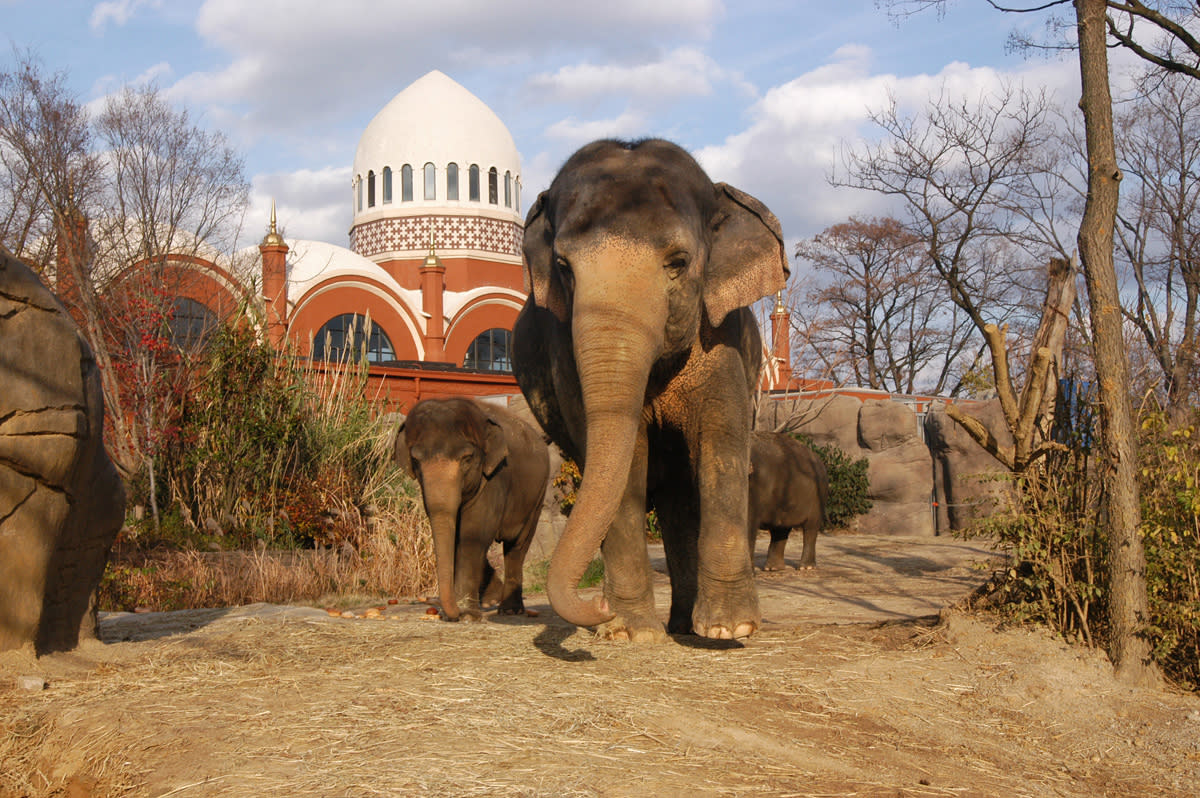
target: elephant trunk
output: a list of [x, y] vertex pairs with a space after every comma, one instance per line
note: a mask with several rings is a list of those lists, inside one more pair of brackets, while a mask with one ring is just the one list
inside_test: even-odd
[[458, 620], [460, 612], [455, 593], [455, 571], [458, 513], [462, 495], [458, 488], [458, 473], [443, 474], [438, 467], [446, 464], [430, 464], [425, 468], [423, 490], [425, 504], [433, 538], [439, 596], [443, 613], [448, 620]]
[[[613, 521], [627, 487], [651, 366], [662, 348], [662, 321], [666, 317], [644, 307], [589, 309], [577, 300], [573, 325], [574, 346], [583, 397], [586, 431], [584, 474], [571, 515], [553, 555], [547, 580], [547, 592], [553, 609], [566, 620], [580, 626], [595, 626], [610, 620], [614, 615], [602, 595], [587, 603], [578, 594], [578, 584]], [[619, 297], [640, 295], [626, 285]]]
[[429, 516], [433, 536], [439, 597], [443, 614], [450, 620], [459, 620], [460, 612], [455, 594], [455, 551], [456, 527], [454, 515], [441, 513]]

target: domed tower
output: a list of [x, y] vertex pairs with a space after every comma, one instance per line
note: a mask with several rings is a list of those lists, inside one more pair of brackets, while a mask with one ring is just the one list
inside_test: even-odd
[[371, 120], [360, 139], [354, 159], [352, 185], [353, 220], [350, 232], [350, 250], [377, 263], [405, 289], [420, 291], [425, 322], [424, 359], [493, 370], [506, 370], [509, 334], [524, 294], [521, 253], [522, 232], [520, 158], [510, 132], [493, 111], [465, 88], [439, 71], [430, 72], [400, 92]]

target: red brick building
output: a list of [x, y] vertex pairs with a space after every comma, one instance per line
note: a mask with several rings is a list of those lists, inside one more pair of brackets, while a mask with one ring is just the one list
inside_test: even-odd
[[192, 271], [192, 279], [181, 281], [176, 323], [202, 323], [227, 317], [241, 295], [258, 291], [269, 337], [279, 345], [289, 344], [299, 355], [319, 362], [366, 356], [375, 386], [402, 410], [425, 396], [518, 394], [510, 363], [510, 333], [525, 297], [521, 252], [522, 225], [520, 157], [508, 129], [482, 101], [441, 72], [432, 71], [400, 92], [374, 117], [363, 132], [355, 154], [349, 197], [353, 210], [348, 247], [279, 235], [274, 214], [263, 242], [236, 258], [238, 266], [193, 260], [179, 266]]

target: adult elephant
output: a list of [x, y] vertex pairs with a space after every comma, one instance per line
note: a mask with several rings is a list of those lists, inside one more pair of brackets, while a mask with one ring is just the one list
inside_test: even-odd
[[817, 536], [824, 523], [829, 496], [828, 472], [823, 460], [808, 447], [787, 433], [756, 431], [752, 433], [748, 528], [749, 550], [753, 559], [759, 529], [769, 529], [771, 539], [763, 571], [782, 571], [785, 567], [784, 553], [791, 529], [800, 528], [803, 534], [803, 547], [799, 568], [812, 569], [816, 565], [815, 548]]
[[[570, 158], [528, 212], [523, 250], [531, 292], [514, 327], [513, 366], [521, 388], [546, 433], [584, 469], [577, 501], [552, 558], [546, 589], [555, 612], [576, 625], [598, 627], [611, 638], [661, 639], [664, 628], [655, 613], [651, 570], [644, 537], [644, 513], [653, 505], [661, 524], [673, 595], [667, 630], [724, 639], [748, 636], [762, 623], [745, 539], [752, 395], [761, 360], [761, 339], [749, 304], [783, 288], [788, 270], [779, 222], [762, 203], [729, 185], [713, 183], [689, 154], [670, 142], [654, 139], [633, 142], [602, 140], [584, 146]], [[603, 595], [588, 603], [579, 596], [576, 585], [598, 546], [602, 550], [606, 571]]]
[[[440, 602], [446, 620], [481, 619], [481, 605], [498, 599], [500, 614], [523, 614], [523, 563], [538, 524], [549, 474], [549, 453], [541, 433], [512, 413], [493, 404], [463, 398], [425, 399], [415, 405], [399, 429], [392, 458], [419, 481], [433, 536]], [[501, 541], [504, 554], [504, 574], [502, 583], [486, 560], [492, 542]]]

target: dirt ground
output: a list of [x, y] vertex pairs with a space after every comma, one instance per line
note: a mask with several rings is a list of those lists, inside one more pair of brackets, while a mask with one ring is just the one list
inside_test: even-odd
[[[274, 606], [103, 616], [101, 638], [71, 653], [36, 659], [26, 651], [0, 655], [0, 796], [328, 796], [425, 795], [632, 796], [762, 795], [781, 796], [1067, 796], [1200, 795], [1200, 697], [1115, 684], [1103, 654], [1069, 646], [1041, 632], [996, 629], [991, 620], [947, 610], [985, 580], [995, 560], [985, 545], [955, 540], [839, 535], [818, 541], [818, 570], [760, 577], [764, 629], [746, 641], [720, 644], [682, 636], [648, 647], [601, 640], [556, 618], [541, 595], [526, 601], [537, 617], [489, 618], [482, 624], [450, 624], [426, 614], [427, 605], [406, 600], [347, 619], [321, 609]], [[664, 613], [669, 598], [664, 575], [657, 591]]]

